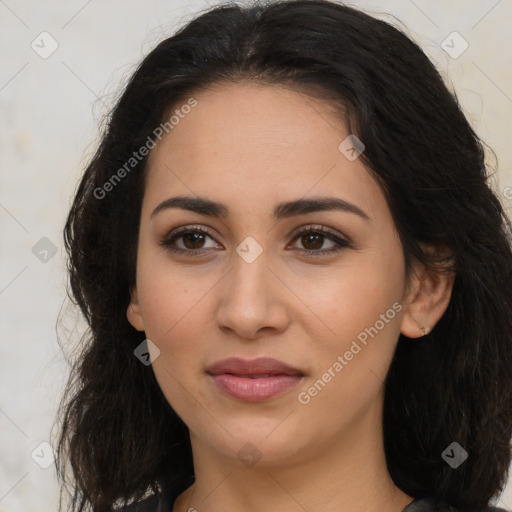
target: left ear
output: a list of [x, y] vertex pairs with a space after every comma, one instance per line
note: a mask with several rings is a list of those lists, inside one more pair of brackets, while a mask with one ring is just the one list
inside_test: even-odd
[[[429, 334], [445, 312], [450, 301], [455, 277], [454, 273], [443, 268], [439, 271], [429, 269], [419, 262], [415, 262], [409, 285], [409, 290], [404, 309], [401, 326], [401, 333], [410, 338], [416, 338]], [[428, 246], [420, 244], [425, 252], [439, 252], [440, 248], [436, 246]], [[453, 264], [453, 258], [447, 264]], [[446, 247], [442, 250], [446, 255]]]

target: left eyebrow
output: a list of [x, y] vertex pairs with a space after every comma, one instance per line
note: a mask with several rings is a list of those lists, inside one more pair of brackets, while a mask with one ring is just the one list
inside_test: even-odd
[[[307, 199], [302, 199], [279, 203], [274, 207], [273, 214], [274, 219], [279, 220], [299, 215], [322, 211], [342, 211], [357, 215], [365, 220], [370, 221], [370, 217], [359, 207], [343, 199], [331, 197], [315, 197]], [[225, 218], [229, 216], [229, 209], [225, 204], [202, 197], [177, 196], [165, 200], [156, 207], [151, 214], [151, 219], [160, 211], [171, 208], [179, 208], [187, 210], [203, 215], [219, 218]]]

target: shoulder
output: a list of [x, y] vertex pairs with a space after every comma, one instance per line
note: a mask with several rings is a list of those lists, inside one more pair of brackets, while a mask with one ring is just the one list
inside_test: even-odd
[[[456, 508], [447, 504], [445, 501], [437, 499], [423, 497], [425, 498], [417, 498], [412, 502], [404, 508], [402, 512], [459, 512], [459, 509]], [[485, 512], [507, 512], [506, 510], [498, 507], [489, 506]]]

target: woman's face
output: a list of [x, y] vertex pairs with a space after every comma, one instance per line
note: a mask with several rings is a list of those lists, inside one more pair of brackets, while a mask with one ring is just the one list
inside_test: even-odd
[[[405, 303], [405, 269], [401, 244], [383, 194], [350, 147], [350, 140], [339, 146], [350, 135], [324, 102], [280, 87], [238, 83], [210, 89], [194, 96], [197, 104], [192, 108], [179, 109], [179, 121], [151, 152], [141, 214], [136, 283], [127, 317], [161, 351], [152, 363], [155, 375], [169, 403], [190, 429], [192, 442], [225, 457], [242, 460], [247, 455], [260, 458], [259, 464], [290, 462], [349, 446], [362, 435], [367, 439], [379, 439], [384, 380], [401, 330]], [[252, 379], [226, 375], [214, 378], [207, 371], [215, 362], [232, 357], [251, 359], [269, 356], [298, 370], [302, 376]], [[222, 215], [213, 207], [198, 213], [168, 202], [177, 196], [219, 203]], [[330, 209], [308, 206], [311, 200], [331, 200], [347, 206]], [[229, 394], [221, 389], [221, 382], [246, 390], [246, 396]], [[275, 385], [280, 392], [272, 395], [256, 390]], [[172, 238], [175, 231], [183, 228], [188, 232]], [[305, 227], [311, 232], [296, 236]]]

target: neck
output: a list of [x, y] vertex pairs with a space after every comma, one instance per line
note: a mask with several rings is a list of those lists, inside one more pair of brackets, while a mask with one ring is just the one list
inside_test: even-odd
[[[290, 457], [278, 457], [263, 463], [265, 457], [249, 468], [239, 460], [218, 452], [191, 433], [191, 441], [194, 457], [195, 483], [178, 497], [172, 512], [215, 512], [263, 511], [296, 512], [300, 510], [331, 512], [399, 512], [414, 499], [395, 486], [387, 470], [383, 445], [380, 422], [374, 414], [370, 414], [353, 428], [325, 441], [321, 440], [302, 448], [298, 446]], [[374, 431], [377, 424], [378, 434]]]

